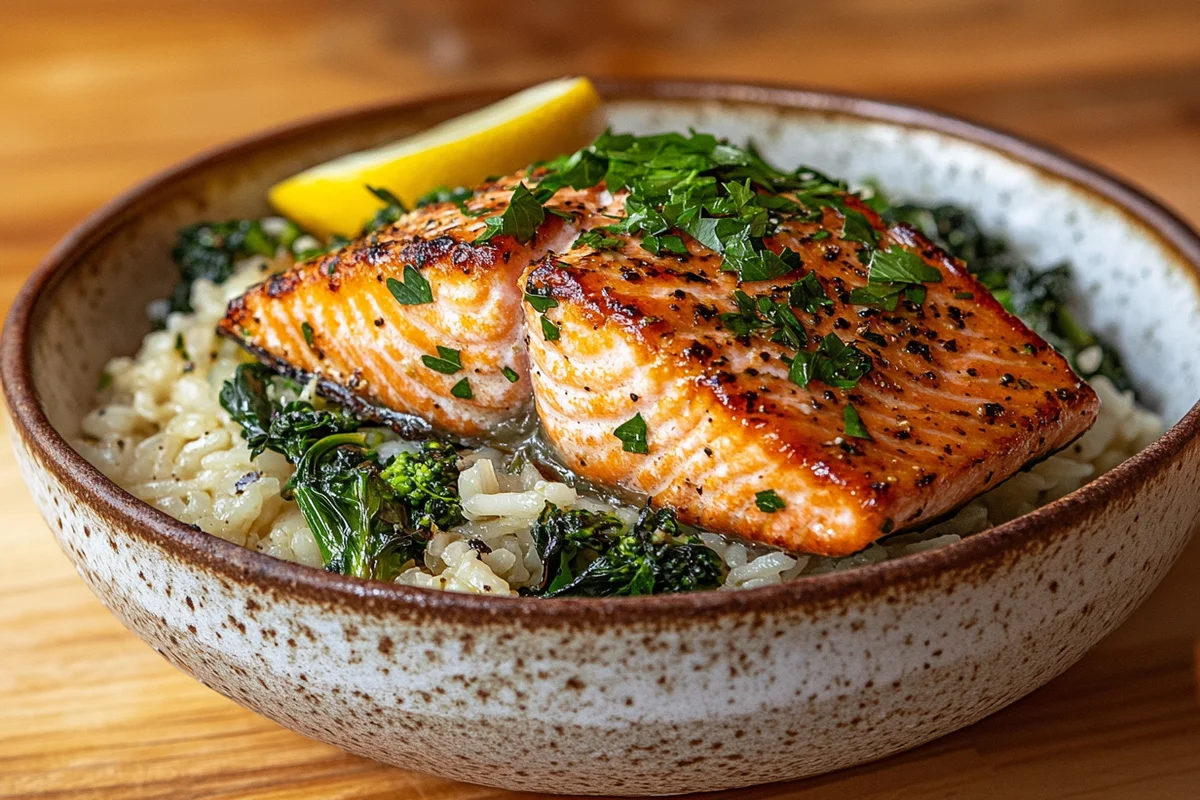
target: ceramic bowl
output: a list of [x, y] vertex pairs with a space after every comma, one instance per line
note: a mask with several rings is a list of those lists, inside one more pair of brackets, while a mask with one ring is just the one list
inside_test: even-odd
[[310, 164], [413, 132], [503, 95], [478, 91], [327, 116], [222, 148], [156, 177], [97, 212], [53, 251], [21, 292], [6, 324], [1, 366], [21, 469], [51, 530], [90, 588], [121, 621], [174, 665], [242, 705], [305, 735], [402, 767], [506, 788], [574, 793], [659, 794], [735, 787], [807, 776], [887, 756], [975, 722], [1052, 679], [1122, 621], [1158, 583], [1200, 521], [1200, 276], [1200, 240], [1183, 222], [1135, 190], [1089, 167], [1011, 136], [916, 108], [816, 92], [705, 83], [604, 83], [613, 127], [640, 132], [699, 128], [741, 140], [751, 137], [778, 164], [806, 163], [852, 180], [875, 179], [915, 200], [948, 200], [971, 208], [1039, 264], [1069, 257], [1077, 267], [1082, 313], [1118, 342], [1145, 397], [1174, 427], [1141, 454], [1061, 501], [956, 544], [869, 567], [750, 591], [602, 600], [497, 598], [435, 592], [341, 577], [272, 559], [187, 527], [137, 500], [103, 477], [68, 445], [108, 357], [133, 352], [149, 325], [141, 321], [147, 301], [166, 294], [175, 277], [167, 256], [176, 228], [199, 219], [263, 214], [265, 186]]

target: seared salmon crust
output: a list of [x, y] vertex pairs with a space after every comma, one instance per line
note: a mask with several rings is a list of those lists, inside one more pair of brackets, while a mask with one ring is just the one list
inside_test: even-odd
[[[790, 222], [769, 244], [799, 252], [804, 268], [777, 280], [739, 284], [735, 274], [721, 269], [721, 257], [689, 240], [687, 253], [649, 258], [634, 241], [614, 250], [579, 249], [530, 265], [526, 290], [558, 301], [544, 315], [560, 330], [556, 341], [542, 337], [535, 309], [525, 305], [535, 402], [546, 433], [574, 470], [588, 478], [646, 493], [656, 503], [674, 507], [689, 523], [798, 551], [844, 556], [888, 533], [933, 519], [1006, 479], [1028, 462], [1064, 447], [1089, 427], [1099, 405], [1095, 395], [1060, 355], [1001, 306], [963, 267], [907, 225], [887, 228], [873, 211], [850, 197], [846, 205], [865, 215], [880, 234], [880, 249], [895, 245], [916, 253], [943, 278], [929, 284], [923, 305], [901, 301], [893, 312], [850, 303], [850, 293], [868, 282], [856, 243], [841, 238], [842, 215], [828, 209], [820, 222]], [[810, 313], [793, 307], [813, 342], [831, 334], [869, 356], [871, 369], [850, 391], [812, 380], [804, 388], [789, 379], [781, 348], [761, 334], [736, 335], [721, 319], [738, 309], [731, 299], [735, 290], [786, 302], [792, 283], [810, 268], [831, 302]], [[638, 413], [646, 423], [648, 454], [628, 453], [612, 430]], [[852, 404], [870, 439], [846, 434], [846, 404]], [[759, 505], [768, 490], [783, 501], [783, 508]]]
[[[547, 202], [545, 219], [524, 244], [506, 234], [478, 244], [487, 216], [503, 212], [524, 173], [481, 186], [469, 201], [420, 207], [385, 229], [270, 279], [233, 302], [219, 329], [265, 360], [300, 377], [316, 376], [324, 393], [408, 432], [425, 424], [460, 436], [482, 436], [536, 407], [546, 434], [570, 467], [582, 477], [646, 494], [654, 505], [674, 507], [682, 521], [787, 549], [831, 555], [850, 554], [888, 533], [928, 522], [1072, 441], [1090, 426], [1099, 405], [1096, 396], [1059, 354], [1005, 309], [957, 262], [907, 225], [889, 225], [851, 193], [813, 218], [784, 220], [764, 242], [775, 254], [787, 248], [799, 255], [799, 266], [787, 275], [751, 283], [722, 268], [722, 256], [684, 234], [685, 252], [648, 253], [637, 234], [608, 234], [602, 248], [571, 245], [581, 232], [607, 225], [624, 213], [624, 192], [609, 193], [602, 182], [587, 189], [561, 189]], [[788, 306], [795, 282], [807, 275], [826, 299], [810, 308], [790, 306], [807, 335], [807, 353], [821, 342], [859, 352], [866, 372], [852, 387], [789, 379], [791, 353], [762, 330], [733, 330], [729, 320], [740, 312], [734, 291]], [[868, 285], [870, 265], [859, 241], [845, 238], [847, 210], [866, 220], [878, 238], [877, 250], [902, 249], [941, 275], [888, 310], [851, 301], [851, 293]], [[415, 268], [431, 287], [431, 302], [403, 305], [388, 284], [405, 279], [406, 265]], [[637, 414], [646, 426], [644, 454], [613, 433]]]
[[[529, 262], [547, 253], [566, 249], [589, 220], [599, 219], [601, 189], [560, 192], [548, 206], [574, 217], [576, 223], [550, 213], [531, 241], [520, 245], [507, 236], [486, 244], [473, 244], [485, 227], [485, 217], [503, 212], [521, 175], [486, 184], [461, 205], [446, 201], [420, 208], [391, 225], [320, 258], [303, 263], [262, 283], [231, 303], [219, 329], [265, 361], [297, 377], [317, 376], [321, 391], [365, 415], [413, 432], [425, 422], [440, 430], [463, 436], [480, 436], [529, 410], [531, 399], [521, 313], [520, 275]], [[429, 285], [433, 301], [414, 305], [399, 304], [388, 283], [404, 280], [404, 265], [414, 265]], [[425, 362], [441, 356], [440, 347], [459, 353], [461, 368], [432, 369]], [[471, 396], [465, 399], [450, 392], [465, 377]]]

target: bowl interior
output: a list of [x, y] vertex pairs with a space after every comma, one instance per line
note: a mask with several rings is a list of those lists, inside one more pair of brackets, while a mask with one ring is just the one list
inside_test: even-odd
[[[1117, 345], [1145, 401], [1173, 423], [1186, 413], [1200, 395], [1200, 287], [1184, 256], [1139, 219], [1083, 185], [968, 139], [902, 122], [868, 118], [824, 107], [796, 108], [739, 100], [615, 97], [607, 109], [613, 129], [637, 132], [701, 129], [742, 141], [752, 138], [769, 159], [785, 168], [803, 163], [854, 182], [877, 181], [891, 196], [920, 201], [948, 201], [973, 209], [991, 231], [1005, 235], [1036, 264], [1048, 266], [1066, 259], [1074, 265], [1080, 316]], [[132, 354], [149, 327], [144, 310], [151, 300], [165, 296], [177, 278], [169, 253], [177, 229], [191, 221], [266, 214], [264, 191], [273, 181], [339, 154], [412, 133], [490, 100], [485, 93], [320, 120], [267, 139], [247, 142], [214, 159], [200, 159], [152, 182], [152, 190], [114, 204], [115, 213], [85, 228], [62, 246], [75, 253], [72, 263], [57, 272], [33, 311], [31, 366], [37, 392], [53, 425], [69, 438], [77, 432], [79, 417], [88, 409], [103, 365], [111, 356]]]

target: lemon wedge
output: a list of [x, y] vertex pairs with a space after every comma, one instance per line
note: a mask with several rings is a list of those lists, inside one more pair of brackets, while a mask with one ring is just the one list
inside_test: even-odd
[[380, 202], [365, 187], [384, 187], [410, 207], [424, 193], [439, 186], [473, 186], [489, 175], [504, 174], [585, 146], [599, 131], [600, 96], [587, 78], [565, 78], [536, 85], [493, 104], [388, 145], [349, 154], [304, 171], [273, 186], [267, 193], [271, 206], [314, 234], [354, 236], [378, 209]]

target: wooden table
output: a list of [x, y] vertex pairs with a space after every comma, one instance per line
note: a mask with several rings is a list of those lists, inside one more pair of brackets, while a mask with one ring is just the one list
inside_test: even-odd
[[[1058, 144], [1140, 183], [1194, 221], [1200, 221], [1200, 6], [1197, 2], [872, 0], [820, 4], [663, 2], [377, 2], [294, 0], [288, 3], [4, 0], [0, 18], [0, 299], [4, 309], [42, 254], [84, 215], [133, 182], [210, 145], [315, 112], [484, 81], [534, 80], [564, 73], [701, 76], [805, 83], [907, 100], [959, 113]], [[4, 447], [0, 468], [0, 797], [193, 798], [501, 797], [502, 793], [391, 769], [302, 738], [248, 712], [174, 670], [109, 616], [76, 577], [39, 519]], [[1200, 623], [1200, 541], [1195, 541], [1152, 600], [1077, 666], [1037, 693], [966, 731], [893, 759], [809, 781], [752, 790], [752, 797], [948, 798], [953, 797], [1200, 798], [1200, 712], [1193, 678]]]

